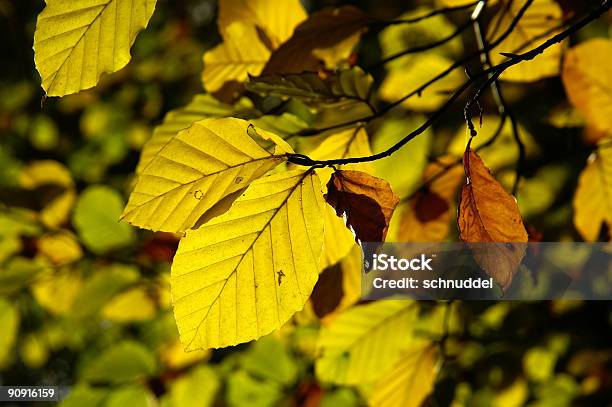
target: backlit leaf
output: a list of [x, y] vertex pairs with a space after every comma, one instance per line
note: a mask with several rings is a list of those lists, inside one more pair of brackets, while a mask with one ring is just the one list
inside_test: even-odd
[[203, 57], [204, 67], [202, 74], [202, 79], [205, 89], [209, 92], [219, 91], [226, 83], [234, 81], [240, 83], [245, 81], [249, 75], [259, 75], [270, 57], [270, 51], [259, 38], [256, 27], [240, 21], [236, 21], [226, 28], [223, 43], [206, 52]]
[[412, 301], [377, 301], [372, 303], [351, 308], [340, 315], [332, 321], [330, 325], [322, 329], [317, 346], [320, 356], [315, 363], [316, 374], [319, 380], [339, 384], [357, 384], [376, 380], [399, 359], [403, 350], [407, 349], [414, 340], [412, 334], [412, 326], [416, 319], [417, 310]]
[[152, 374], [156, 368], [156, 362], [154, 357], [150, 351], [141, 344], [136, 342], [126, 340], [115, 345], [107, 349], [101, 353], [86, 366], [83, 371], [82, 377], [89, 382], [98, 383], [120, 383], [140, 379]]
[[591, 156], [585, 169], [581, 173], [573, 201], [574, 213], [574, 223], [577, 229], [586, 241], [598, 241], [603, 224], [612, 231], [612, 148], [610, 148], [610, 138], [601, 141], [599, 145], [607, 145], [599, 147], [595, 154]]
[[0, 367], [4, 367], [10, 360], [13, 356], [13, 346], [17, 337], [20, 318], [18, 311], [13, 305], [3, 298], [0, 298], [0, 325], [2, 328], [2, 335], [0, 335]]
[[72, 221], [82, 242], [89, 250], [99, 254], [127, 246], [133, 242], [135, 238], [134, 230], [129, 225], [118, 222], [124, 202], [118, 192], [106, 186], [96, 185], [87, 188], [79, 197], [75, 206]]
[[[285, 160], [286, 154], [292, 152], [291, 148], [281, 139], [273, 134], [257, 129], [244, 120], [233, 118], [207, 119], [197, 122], [187, 129], [181, 131], [166, 144], [153, 158], [140, 175], [121, 218], [134, 225], [156, 231], [183, 232], [192, 227], [212, 208], [221, 201], [226, 201], [225, 205], [230, 204], [237, 193], [245, 188], [253, 181]], [[259, 143], [268, 145], [265, 149]]]
[[316, 72], [305, 72], [297, 74], [290, 74], [282, 75], [278, 74], [251, 78], [246, 85], [247, 89], [262, 95], [279, 97], [285, 99], [290, 98], [300, 100], [306, 103], [317, 105], [322, 104], [352, 103], [359, 102], [370, 103], [371, 95], [372, 77], [358, 67], [338, 71], [330, 75], [323, 75]]
[[236, 200], [228, 212], [209, 221], [197, 230], [189, 231], [181, 241], [172, 268], [171, 285], [175, 315], [182, 341], [187, 350], [228, 346], [258, 338], [280, 327], [297, 311], [301, 310], [310, 295], [319, 274], [318, 266], [323, 240], [323, 220], [321, 212], [324, 205], [320, 191], [320, 182], [315, 173], [296, 170], [272, 175], [253, 182], [242, 196]]
[[476, 260], [484, 270], [488, 274], [505, 290], [509, 286], [525, 253], [526, 247], [507, 245], [503, 243], [527, 243], [528, 237], [516, 201], [490, 173], [480, 158], [472, 149], [465, 151], [464, 162], [465, 172], [469, 182], [463, 187], [458, 216], [458, 223], [461, 240], [471, 243], [498, 243], [484, 247], [479, 247], [474, 254]]
[[[497, 65], [508, 58], [500, 53], [519, 53], [527, 51], [543, 42], [561, 31], [560, 25], [563, 21], [561, 7], [553, 0], [534, 0], [513, 30], [490, 55], [492, 64]], [[545, 78], [558, 75], [560, 71], [561, 55], [564, 43], [553, 45], [532, 61], [524, 61], [509, 68], [501, 75], [501, 79], [509, 81], [522, 82], [531, 82]], [[525, 4], [527, 0], [500, 0], [499, 10], [490, 23], [487, 35], [488, 41], [494, 41], [511, 26], [514, 19]]]
[[391, 369], [379, 380], [369, 401], [373, 407], [419, 407], [433, 390], [438, 368], [438, 352], [435, 346], [431, 344], [425, 344], [411, 349], [404, 354], [395, 366]]
[[344, 170], [335, 171], [327, 186], [326, 201], [336, 210], [336, 215], [345, 219], [346, 224], [354, 233], [357, 242], [384, 242], [391, 217], [396, 206], [399, 202], [399, 198], [391, 189], [386, 181], [358, 171]]
[[[391, 102], [395, 102], [409, 93], [415, 91], [425, 83], [430, 81], [441, 72], [447, 69], [453, 62], [450, 58], [437, 54], [426, 53], [411, 59], [409, 64], [398, 69], [391, 69], [380, 86], [380, 97]], [[464, 74], [459, 70], [454, 70], [444, 78], [437, 81], [421, 92], [403, 101], [402, 105], [411, 110], [421, 112], [428, 112], [433, 111], [440, 107], [449, 97], [465, 80]]]
[[172, 138], [181, 130], [188, 128], [194, 123], [207, 118], [232, 116], [233, 117], [244, 118], [256, 112], [250, 106], [250, 101], [244, 98], [237, 102], [234, 106], [220, 102], [209, 94], [199, 94], [194, 97], [189, 104], [183, 107], [170, 111], [164, 118], [163, 122], [156, 127], [151, 137], [143, 147], [136, 172], [141, 173], [154, 157], [167, 143]]
[[449, 231], [451, 218], [453, 217], [456, 198], [458, 188], [464, 178], [464, 174], [460, 164], [447, 168], [445, 167], [455, 162], [454, 158], [446, 156], [428, 165], [423, 176], [423, 181], [427, 186], [414, 194], [408, 202], [402, 213], [400, 229], [398, 235], [398, 240], [405, 242], [436, 242], [444, 240], [447, 236]]
[[371, 16], [352, 6], [344, 6], [336, 9], [329, 8], [314, 13], [305, 21], [296, 27], [292, 37], [278, 48], [272, 55], [264, 70], [264, 74], [283, 73], [298, 73], [304, 71], [315, 71], [323, 67], [320, 60], [322, 50], [335, 47], [344, 41], [344, 48], [335, 51], [346, 58], [350, 53], [355, 43], [346, 40], [350, 38], [356, 39], [355, 34], [362, 33], [367, 29], [368, 24], [373, 21]]
[[146, 27], [154, 11], [156, 0], [47, 0], [45, 9], [39, 14], [34, 37], [34, 46], [36, 66], [42, 78], [42, 85], [49, 96], [62, 96], [90, 88], [96, 85], [102, 73], [115, 72], [126, 66], [130, 59], [130, 49], [139, 31]]
[[274, 49], [281, 44], [290, 38], [293, 33], [295, 27], [307, 18], [307, 14], [299, 0], [285, 0], [281, 1], [269, 0], [220, 0], [218, 22], [219, 28], [222, 33], [235, 21], [240, 21], [251, 24], [258, 27], [263, 31]]
[[[310, 158], [319, 160], [367, 156], [372, 154], [366, 130], [362, 127], [344, 130], [326, 137], [315, 150], [309, 153]], [[354, 237], [350, 230], [345, 225], [343, 219], [337, 216], [333, 208], [326, 205], [324, 212], [325, 228], [324, 247], [321, 259], [321, 270], [337, 263], [348, 254], [356, 245]], [[341, 168], [358, 170], [371, 173], [373, 168], [371, 163], [358, 163], [341, 166]], [[323, 184], [323, 190], [327, 192], [327, 183], [333, 172], [328, 169], [319, 169], [318, 173]]]
[[592, 39], [570, 49], [565, 55], [562, 75], [563, 83], [569, 99], [576, 108], [586, 119], [589, 125], [599, 132], [612, 132], [612, 78], [607, 68], [612, 62], [612, 41], [605, 39]]

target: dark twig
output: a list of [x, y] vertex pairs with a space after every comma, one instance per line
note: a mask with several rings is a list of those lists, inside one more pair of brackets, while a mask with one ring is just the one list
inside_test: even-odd
[[477, 78], [487, 77], [466, 106], [470, 108], [474, 105], [484, 89], [488, 88], [507, 69], [522, 62], [532, 60], [549, 48], [567, 38], [604, 14], [612, 7], [612, 0], [604, 0], [601, 5], [575, 24], [549, 39], [543, 43], [527, 52], [510, 56], [506, 61], [484, 70], [466, 81], [448, 100], [444, 105], [420, 126], [394, 145], [382, 152], [368, 156], [341, 159], [325, 160], [316, 160], [300, 158], [295, 160], [291, 155], [289, 161], [305, 166], [322, 165], [345, 164], [375, 161], [389, 156], [430, 127], [467, 89], [471, 88]]
[[[521, 138], [517, 120], [512, 112], [509, 108], [502, 92], [501, 87], [498, 81], [494, 80], [491, 85], [491, 90], [500, 115], [507, 115], [511, 123], [514, 138], [516, 142], [519, 152], [519, 157], [516, 168], [516, 175], [511, 194], [516, 195], [521, 177], [525, 166], [526, 158], [526, 150]], [[479, 50], [481, 51], [481, 61], [484, 68], [488, 70], [492, 65], [487, 45], [487, 41], [482, 29], [481, 20], [482, 13], [485, 8], [485, 3], [483, 0], [482, 6], [478, 15], [473, 14], [473, 26]]]

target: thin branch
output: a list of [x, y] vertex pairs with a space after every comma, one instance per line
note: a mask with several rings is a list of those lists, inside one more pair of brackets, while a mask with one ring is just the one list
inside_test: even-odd
[[[508, 106], [502, 92], [501, 87], [498, 81], [494, 80], [491, 85], [491, 90], [500, 114], [505, 114], [510, 119], [513, 135], [519, 151], [519, 157], [516, 168], [516, 175], [511, 194], [516, 195], [525, 165], [526, 159], [526, 151], [525, 146], [521, 138], [520, 132], [516, 118]], [[489, 69], [492, 65], [487, 45], [487, 40], [483, 33], [481, 22], [481, 14], [474, 19], [473, 25], [474, 31], [477, 41], [478, 47], [481, 52], [481, 61], [485, 69]], [[485, 4], [483, 1], [482, 6], [481, 10], [484, 10]]]
[[405, 19], [400, 19], [381, 22], [374, 23], [373, 26], [380, 25], [384, 27], [392, 25], [406, 24], [410, 24], [417, 23], [435, 16], [439, 15], [450, 14], [454, 12], [469, 9], [471, 8], [482, 0], [475, 0], [473, 2], [458, 6], [446, 7], [433, 10], [423, 15], [417, 17]]
[[[416, 89], [380, 110], [375, 114], [322, 128], [314, 129], [306, 129], [296, 133], [294, 135], [305, 137], [317, 135], [326, 131], [335, 130], [361, 123], [368, 123], [383, 116], [390, 111], [401, 104], [408, 99], [412, 97], [420, 94], [432, 85], [447, 76], [456, 69], [465, 65], [473, 59], [482, 55], [484, 52], [479, 50], [468, 55], [452, 64], [446, 69], [420, 86]], [[528, 7], [532, 4], [534, 0], [528, 0], [519, 11], [510, 25], [497, 39], [489, 43], [485, 50], [491, 51], [507, 38], [512, 32], [526, 11]], [[482, 73], [476, 77], [474, 78], [482, 77]]]
[[484, 89], [489, 87], [507, 69], [522, 62], [532, 60], [549, 48], [567, 38], [604, 14], [612, 7], [612, 0], [604, 0], [599, 7], [578, 22], [534, 48], [524, 53], [509, 56], [507, 60], [483, 71], [469, 79], [454, 93], [444, 105], [420, 126], [388, 149], [382, 152], [368, 156], [341, 159], [323, 160], [313, 160], [304, 156], [290, 156], [289, 161], [299, 165], [309, 166], [318, 165], [338, 165], [354, 163], [369, 162], [384, 158], [389, 156], [430, 127], [442, 114], [446, 112], [455, 101], [481, 77], [486, 76], [486, 80], [479, 88], [466, 106], [471, 108]]

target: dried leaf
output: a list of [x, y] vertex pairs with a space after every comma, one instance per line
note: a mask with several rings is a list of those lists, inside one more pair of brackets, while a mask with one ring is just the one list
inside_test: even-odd
[[463, 188], [458, 216], [458, 225], [461, 239], [466, 242], [473, 243], [498, 243], [491, 245], [474, 245], [474, 257], [485, 272], [495, 279], [504, 290], [511, 284], [513, 276], [525, 253], [525, 247], [504, 244], [507, 243], [524, 243], [529, 240], [516, 201], [491, 174], [477, 154], [468, 147], [464, 156], [464, 166], [468, 182]]
[[328, 191], [326, 195], [326, 200], [336, 211], [336, 215], [344, 218], [347, 225], [353, 231], [357, 242], [384, 242], [391, 217], [395, 208], [399, 202], [399, 196], [392, 191], [388, 182], [359, 171], [340, 170], [335, 172], [327, 185]]

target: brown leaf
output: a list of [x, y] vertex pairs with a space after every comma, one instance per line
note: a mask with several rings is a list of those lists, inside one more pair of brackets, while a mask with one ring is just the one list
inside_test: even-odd
[[347, 226], [354, 232], [357, 243], [364, 242], [384, 242], [393, 211], [399, 202], [399, 196], [392, 191], [388, 182], [382, 179], [374, 177], [366, 173], [358, 171], [340, 170], [333, 174], [327, 186], [326, 200], [335, 210], [337, 216], [344, 218]]
[[423, 181], [428, 183], [427, 188], [418, 192], [411, 197], [402, 213], [398, 240], [405, 242], [436, 242], [444, 240], [448, 234], [450, 223], [454, 210], [457, 190], [464, 177], [462, 168], [458, 165], [449, 166], [457, 159], [446, 155], [428, 165], [423, 174]]
[[477, 154], [472, 150], [468, 148], [464, 156], [464, 169], [469, 182], [463, 187], [458, 216], [458, 224], [461, 240], [470, 243], [497, 243], [484, 245], [471, 245], [476, 260], [486, 273], [492, 277], [504, 290], [510, 286], [513, 277], [524, 256], [526, 248], [524, 245], [511, 245], [506, 243], [527, 243], [528, 237], [516, 201], [491, 174]]
[[[354, 6], [344, 6], [339, 8], [329, 8], [314, 13], [296, 28], [291, 38], [274, 51], [263, 72], [264, 74], [285, 73], [299, 73], [305, 71], [316, 71], [322, 67], [321, 60], [315, 55], [317, 50], [331, 49], [348, 40], [352, 36], [357, 35], [364, 31], [374, 19]], [[350, 55], [350, 48], [346, 56]]]
[[341, 302], [344, 293], [343, 290], [343, 271], [340, 262], [334, 265], [325, 269], [320, 275], [311, 295], [311, 299], [314, 311], [317, 317], [321, 318], [335, 310]]

